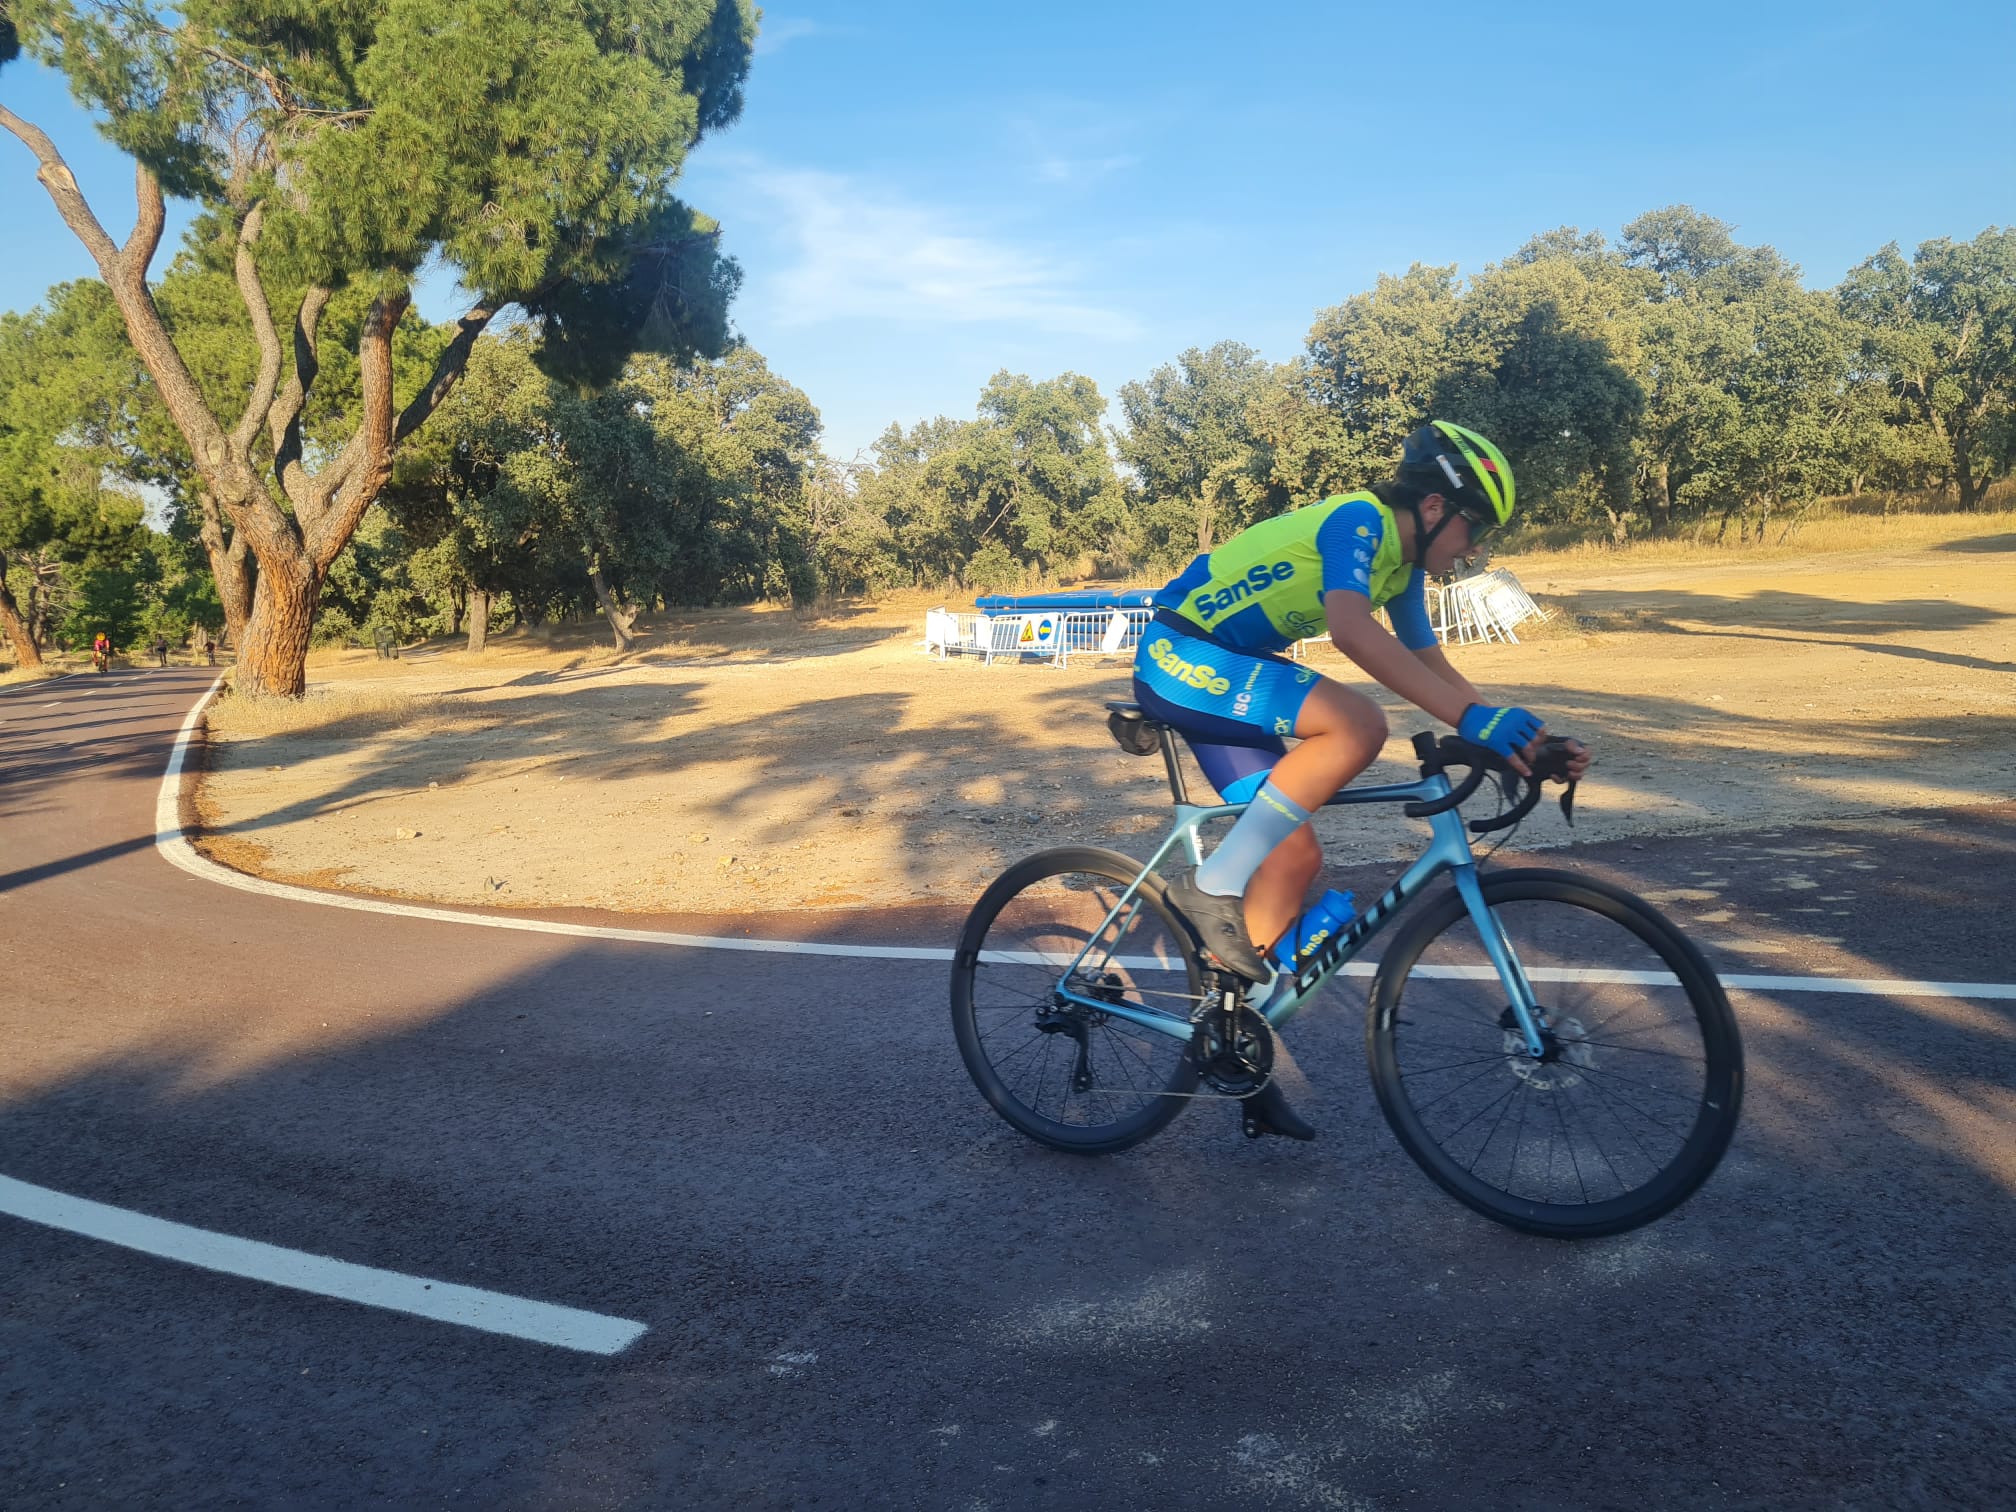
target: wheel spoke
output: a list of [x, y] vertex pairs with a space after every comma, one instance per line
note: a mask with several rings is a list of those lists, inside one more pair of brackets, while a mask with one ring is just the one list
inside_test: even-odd
[[1473, 1057], [1465, 1060], [1431, 1067], [1410, 1069], [1402, 1073], [1403, 1079], [1412, 1079], [1448, 1070], [1486, 1063], [1501, 1064], [1511, 1058], [1501, 1049], [1486, 1055]]
[[1579, 1037], [1571, 1043], [1594, 1045], [1626, 1052], [1687, 1061], [1698, 1064], [1706, 1064], [1706, 1055], [1692, 1056], [1673, 1051], [1657, 1050], [1645, 1047], [1620, 1044], [1612, 1041]]
[[1518, 1086], [1508, 1098], [1504, 1099], [1504, 1105], [1472, 1161], [1465, 1169], [1474, 1175], [1476, 1165], [1493, 1141], [1515, 1102], [1519, 1102], [1519, 1091], [1527, 1084], [1521, 1079]]
[[[1427, 1103], [1419, 1105], [1419, 1111], [1424, 1112], [1437, 1103], [1490, 1074], [1493, 1068], [1487, 1066], [1486, 1070], [1478, 1073], [1435, 1097]], [[1503, 1063], [1503, 1056], [1491, 1058], [1494, 1062]]]

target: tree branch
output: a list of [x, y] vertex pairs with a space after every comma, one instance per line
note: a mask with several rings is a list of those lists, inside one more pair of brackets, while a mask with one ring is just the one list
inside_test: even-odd
[[325, 286], [311, 286], [305, 293], [295, 321], [293, 337], [294, 367], [268, 415], [269, 434], [274, 448], [273, 472], [288, 498], [307, 497], [313, 485], [301, 464], [303, 443], [299, 419], [319, 369], [317, 342], [319, 321], [333, 293]]
[[394, 442], [402, 441], [424, 423], [453, 390], [465, 369], [475, 342], [502, 306], [503, 301], [487, 301], [468, 310], [457, 322], [457, 333], [439, 357], [427, 384], [401, 412], [395, 428]]
[[61, 154], [44, 132], [0, 104], [0, 123], [33, 152], [40, 165], [36, 176], [57, 206], [60, 215], [84, 244], [110, 284], [109, 270], [117, 267], [121, 253], [91, 210]]
[[259, 365], [248, 402], [230, 438], [235, 455], [249, 458], [252, 442], [273, 403], [284, 355], [252, 251], [263, 225], [264, 202], [253, 203], [241, 223], [234, 256], [234, 270], [237, 287], [250, 319], [260, 354]]
[[326, 569], [390, 476], [396, 429], [394, 405], [392, 336], [410, 303], [410, 290], [393, 297], [374, 300], [363, 322], [358, 347], [362, 399], [360, 423], [337, 466], [350, 463], [340, 485], [332, 488], [325, 477], [316, 479], [314, 491], [325, 502], [317, 503], [303, 523], [316, 569]]
[[[469, 310], [457, 321], [457, 333], [440, 355], [426, 385], [399, 414], [391, 434], [394, 446], [418, 429], [452, 390], [464, 371], [475, 341], [508, 300], [487, 300]], [[365, 456], [362, 425], [338, 457], [315, 481], [330, 495], [347, 486], [352, 473]]]
[[135, 161], [137, 214], [135, 226], [119, 257], [130, 278], [144, 286], [147, 271], [156, 252], [165, 226], [165, 204], [158, 178], [143, 164]]
[[130, 339], [178, 430], [188, 443], [199, 473], [212, 486], [236, 525], [250, 533], [254, 549], [286, 551], [295, 526], [237, 456], [168, 331], [147, 283], [147, 271], [165, 225], [165, 208], [158, 180], [144, 165], [136, 166], [137, 217], [134, 232], [123, 250], [114, 244], [85, 199], [60, 152], [42, 131], [0, 105], [0, 123], [30, 148], [41, 164], [37, 175], [64, 220], [91, 254], [120, 311]]

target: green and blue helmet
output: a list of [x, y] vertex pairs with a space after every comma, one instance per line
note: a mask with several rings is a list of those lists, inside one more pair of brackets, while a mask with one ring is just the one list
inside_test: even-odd
[[1422, 426], [1407, 437], [1403, 449], [1401, 476], [1431, 492], [1442, 492], [1451, 507], [1471, 519], [1473, 539], [1510, 521], [1515, 506], [1515, 483], [1510, 465], [1496, 446], [1480, 434], [1446, 421], [1434, 420]]

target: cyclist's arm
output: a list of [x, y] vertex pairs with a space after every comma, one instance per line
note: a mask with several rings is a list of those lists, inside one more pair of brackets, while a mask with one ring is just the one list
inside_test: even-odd
[[1412, 654], [1440, 678], [1455, 688], [1464, 696], [1466, 703], [1486, 703], [1491, 702], [1471, 684], [1450, 662], [1439, 645], [1414, 649]]
[[[1475, 688], [1449, 661], [1439, 645], [1414, 649], [1412, 654], [1465, 697], [1467, 703], [1489, 705], [1495, 702]], [[1569, 740], [1570, 759], [1567, 774], [1571, 779], [1580, 779], [1590, 764], [1590, 753], [1580, 741]], [[1545, 729], [1523, 752], [1523, 760], [1529, 763], [1538, 758], [1545, 740]]]
[[1381, 626], [1373, 616], [1369, 597], [1346, 588], [1329, 591], [1324, 598], [1326, 624], [1336, 648], [1386, 688], [1452, 727], [1460, 723], [1465, 707], [1477, 700], [1438, 674], [1419, 651], [1410, 650]]

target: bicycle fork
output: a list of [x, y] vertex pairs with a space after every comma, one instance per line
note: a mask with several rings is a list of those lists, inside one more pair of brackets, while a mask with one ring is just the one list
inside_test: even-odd
[[1474, 861], [1453, 867], [1455, 886], [1505, 991], [1510, 1010], [1531, 1059], [1542, 1060], [1547, 1052], [1542, 1032], [1548, 1027], [1519, 958], [1502, 924], [1484, 898]]

